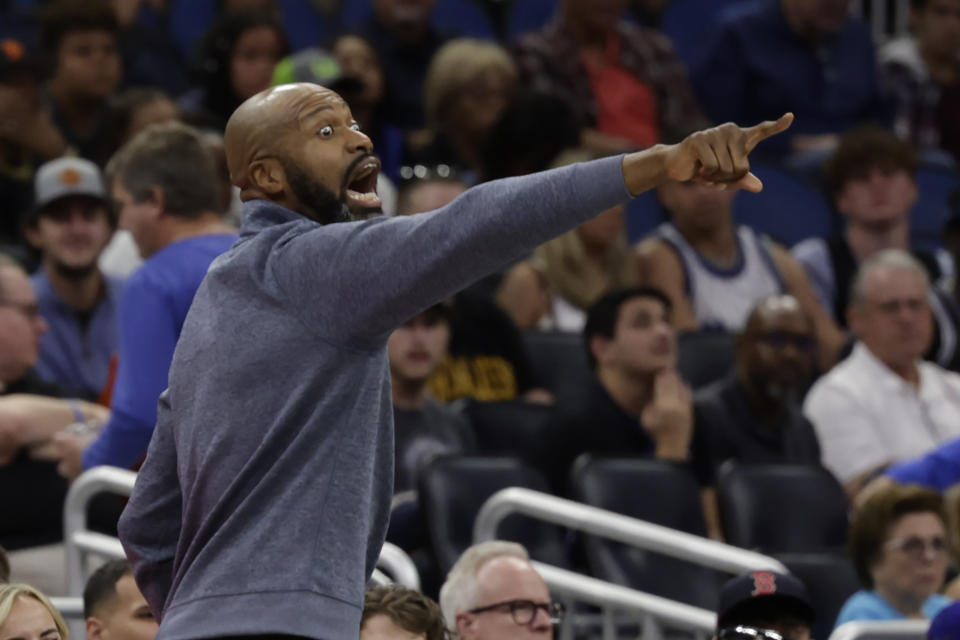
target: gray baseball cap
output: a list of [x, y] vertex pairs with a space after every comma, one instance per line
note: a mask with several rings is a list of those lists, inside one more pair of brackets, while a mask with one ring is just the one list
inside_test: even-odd
[[46, 163], [37, 170], [34, 181], [35, 210], [41, 209], [53, 202], [67, 196], [88, 196], [107, 202], [107, 196], [102, 175], [97, 165], [85, 159], [74, 157], [62, 157]]

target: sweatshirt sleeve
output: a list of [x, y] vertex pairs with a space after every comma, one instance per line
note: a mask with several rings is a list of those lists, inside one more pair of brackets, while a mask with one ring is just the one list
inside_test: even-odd
[[98, 437], [84, 452], [84, 469], [100, 465], [110, 465], [128, 468], [136, 464], [146, 452], [157, 417], [157, 399], [167, 386], [169, 369], [178, 335], [177, 321], [165, 290], [138, 272], [131, 278], [122, 296], [119, 312], [119, 364], [113, 397], [111, 417]]
[[177, 472], [177, 460], [171, 416], [166, 393], [160, 399], [156, 432], [150, 443], [147, 457], [136, 481], [135, 487], [118, 523], [118, 534], [132, 568], [135, 579], [155, 618], [160, 622], [165, 602], [172, 586], [174, 557], [180, 535], [182, 515], [182, 500]]
[[[379, 218], [357, 224], [327, 225], [290, 238], [273, 250], [268, 270], [305, 322], [327, 338], [365, 348], [420, 311], [532, 251], [536, 246], [629, 199], [622, 172], [622, 157], [612, 157], [521, 177], [494, 181], [470, 189], [448, 205], [429, 213], [393, 218]], [[336, 308], [321, 301], [338, 300]]]

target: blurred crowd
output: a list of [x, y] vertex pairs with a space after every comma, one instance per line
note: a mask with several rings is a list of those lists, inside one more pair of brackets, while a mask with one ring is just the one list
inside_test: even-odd
[[[960, 0], [909, 0], [909, 31], [878, 38], [848, 0], [115, 0], [0, 0], [0, 546], [12, 550], [54, 542], [62, 535], [62, 504], [70, 480], [99, 464], [137, 469], [147, 450], [176, 342], [194, 294], [211, 262], [235, 242], [243, 208], [226, 166], [222, 136], [228, 117], [243, 101], [273, 85], [311, 81], [341, 93], [383, 162], [377, 185], [385, 215], [413, 215], [443, 207], [477, 184], [683, 140], [698, 129], [729, 121], [745, 126], [794, 112], [795, 125], [757, 148], [755, 171], [767, 184], [760, 196], [689, 183], [670, 183], [594, 219], [403, 324], [388, 341], [396, 436], [395, 493], [413, 507], [393, 519], [389, 536], [417, 560], [427, 594], [439, 595], [444, 624], [467, 638], [508, 637], [504, 631], [473, 632], [487, 610], [530, 630], [560, 617], [540, 591], [487, 602], [473, 586], [448, 609], [440, 583], [479, 579], [488, 558], [506, 558], [504, 570], [533, 571], [523, 548], [465, 557], [466, 568], [438, 559], [438, 542], [421, 492], [436, 460], [508, 454], [521, 460], [556, 496], [579, 497], [575, 472], [586, 456], [659, 461], [694, 478], [703, 535], [738, 544], [725, 491], [734, 469], [772, 465], [824, 474], [853, 515], [839, 543], [862, 587], [824, 621], [933, 617], [960, 594], [960, 308], [956, 278], [960, 235]], [[371, 596], [381, 614], [414, 637], [439, 638], [397, 612], [407, 606], [433, 617], [436, 604], [387, 590]], [[25, 588], [0, 594], [0, 633], [18, 603], [49, 610], [56, 630], [63, 624], [43, 595]], [[113, 534], [123, 502], [102, 497], [90, 507], [93, 526]], [[108, 600], [136, 589], [124, 566], [107, 567]], [[813, 604], [790, 583], [801, 609], [790, 614], [810, 631]], [[572, 550], [575, 567], [590, 564]]]

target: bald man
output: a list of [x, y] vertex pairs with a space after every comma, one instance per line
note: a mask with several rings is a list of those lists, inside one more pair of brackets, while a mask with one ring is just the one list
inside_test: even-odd
[[737, 338], [736, 365], [730, 375], [698, 391], [694, 400], [695, 424], [706, 441], [703, 451], [709, 460], [713, 475], [724, 462], [731, 459], [746, 464], [761, 463], [820, 464], [820, 449], [813, 425], [802, 415], [801, 398], [811, 379], [816, 351], [814, 324], [797, 299], [790, 295], [775, 295], [759, 301], [749, 315], [743, 331]]
[[161, 623], [158, 639], [277, 634], [332, 640], [357, 639], [366, 579], [372, 574], [384, 537], [392, 492], [393, 430], [387, 340], [391, 332], [412, 316], [600, 212], [666, 180], [699, 180], [755, 190], [762, 186], [748, 171], [747, 153], [761, 140], [788, 127], [791, 115], [747, 130], [730, 125], [695, 134], [681, 144], [480, 186], [435, 211], [410, 217], [371, 217], [380, 207], [374, 189], [380, 162], [340, 96], [314, 84], [278, 86], [248, 99], [232, 116], [224, 133], [230, 172], [244, 202], [244, 220], [237, 245], [214, 262], [187, 316], [170, 371], [169, 387], [160, 400], [157, 426], [135, 489], [118, 529], [142, 592]]

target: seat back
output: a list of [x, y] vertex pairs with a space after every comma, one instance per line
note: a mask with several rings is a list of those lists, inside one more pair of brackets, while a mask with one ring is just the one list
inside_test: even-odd
[[941, 247], [943, 233], [950, 211], [948, 202], [952, 193], [960, 187], [960, 177], [956, 170], [928, 166], [919, 168], [916, 174], [918, 198], [910, 214], [911, 240], [915, 247], [929, 251]]
[[718, 501], [726, 539], [731, 544], [768, 553], [837, 551], [844, 549], [848, 525], [847, 500], [841, 485], [826, 469], [816, 466], [790, 465], [741, 465], [726, 463], [718, 474]]
[[818, 190], [786, 172], [769, 166], [755, 166], [750, 170], [762, 180], [764, 187], [760, 193], [739, 192], [733, 200], [734, 219], [739, 224], [745, 224], [787, 246], [791, 246], [809, 237], [832, 237], [836, 232], [836, 218], [826, 200]]
[[725, 376], [733, 366], [735, 357], [735, 337], [731, 334], [721, 331], [708, 330], [683, 332], [677, 336], [677, 369], [685, 381], [695, 389], [706, 385]]
[[[429, 535], [441, 572], [446, 573], [465, 549], [471, 545], [474, 522], [481, 507], [488, 498], [499, 490], [510, 487], [521, 487], [546, 492], [547, 484], [539, 473], [515, 458], [448, 457], [437, 459], [426, 468], [420, 478], [420, 503], [426, 517]], [[566, 533], [560, 528], [519, 515], [512, 515], [503, 520], [498, 531], [498, 539], [515, 541], [524, 545], [533, 559], [564, 568], [570, 567]]]
[[830, 553], [779, 553], [775, 557], [785, 564], [791, 574], [802, 580], [806, 586], [816, 615], [811, 637], [824, 639], [829, 638], [840, 610], [848, 598], [861, 587], [853, 564], [846, 554], [841, 552]]
[[[573, 483], [574, 498], [596, 507], [705, 537], [706, 532], [698, 486], [689, 469], [682, 465], [659, 460], [636, 458], [601, 458], [584, 455], [574, 464]], [[594, 536], [584, 536], [588, 561], [592, 572], [599, 578], [672, 599], [711, 609], [716, 606], [721, 575], [713, 570], [660, 554], [632, 547]]]

